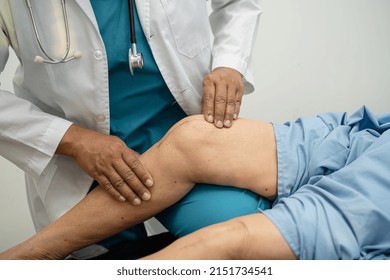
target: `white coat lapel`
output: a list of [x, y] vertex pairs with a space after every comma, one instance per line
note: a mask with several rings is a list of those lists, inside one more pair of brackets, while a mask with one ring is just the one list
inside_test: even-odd
[[135, 0], [135, 2], [138, 14], [143, 31], [147, 39], [149, 39], [150, 35], [150, 0]]
[[98, 31], [98, 26], [96, 18], [92, 7], [89, 0], [75, 0], [75, 1], [90, 20], [93, 24]]

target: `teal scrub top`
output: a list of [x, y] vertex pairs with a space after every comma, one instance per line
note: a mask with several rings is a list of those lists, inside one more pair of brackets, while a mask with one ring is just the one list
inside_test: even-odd
[[[92, 5], [106, 50], [108, 63], [109, 75], [110, 126], [110, 134], [120, 138], [132, 149], [140, 153], [144, 152], [163, 137], [172, 126], [186, 115], [177, 103], [166, 85], [153, 57], [149, 46], [142, 29], [137, 13], [135, 8], [135, 26], [138, 52], [142, 52], [144, 59], [144, 68], [135, 70], [133, 77], [130, 72], [129, 67], [128, 53], [131, 46], [128, 0], [90, 0]], [[143, 225], [138, 225], [111, 238], [99, 243], [108, 248], [125, 239], [133, 240], [147, 236]]]
[[185, 116], [166, 85], [154, 59], [150, 48], [143, 32], [136, 10], [134, 16], [138, 52], [142, 52], [144, 59], [144, 68], [135, 70], [133, 77], [130, 72], [129, 67], [128, 53], [131, 46], [128, 1], [124, 0], [115, 1], [105, 0], [91, 0], [92, 5], [106, 49], [108, 62], [109, 74], [110, 125], [110, 134], [120, 137], [132, 150], [142, 153], [161, 138], [171, 126]]

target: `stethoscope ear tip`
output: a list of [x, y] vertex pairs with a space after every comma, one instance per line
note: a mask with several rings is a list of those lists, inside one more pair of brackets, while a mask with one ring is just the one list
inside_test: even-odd
[[39, 56], [35, 56], [34, 61], [34, 63], [38, 64], [42, 64], [44, 61], [43, 57]]
[[40, 49], [43, 53], [45, 55], [46, 59], [41, 56], [37, 55], [34, 59], [34, 63], [39, 64], [47, 63], [52, 64], [57, 64], [67, 62], [74, 59], [78, 59], [82, 56], [80, 51], [76, 51], [72, 57], [67, 57], [70, 50], [70, 39], [69, 32], [68, 19], [66, 9], [65, 0], [61, 0], [62, 6], [62, 10], [64, 19], [66, 36], [66, 49], [64, 54], [61, 59], [56, 59], [50, 56], [44, 49], [41, 42], [38, 31], [33, 11], [30, 0], [25, 0], [28, 7], [35, 35]]
[[75, 51], [75, 53], [73, 55], [75, 59], [77, 59], [81, 58], [82, 55], [80, 51], [76, 50], [78, 51]]
[[67, 58], [63, 58], [62, 60], [56, 60], [50, 59], [52, 60], [46, 60], [41, 56], [35, 56], [34, 61], [35, 64], [42, 64], [45, 62], [51, 64], [56, 64], [60, 63], [67, 62], [73, 59], [77, 59], [81, 58], [82, 55], [80, 51], [75, 51], [75, 52], [72, 56]]

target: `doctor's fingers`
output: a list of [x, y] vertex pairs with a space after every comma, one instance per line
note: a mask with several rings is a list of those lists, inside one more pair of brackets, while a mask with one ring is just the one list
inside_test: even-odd
[[214, 105], [214, 123], [216, 127], [220, 128], [224, 127], [225, 119], [225, 113], [227, 109], [228, 99], [228, 86], [224, 83], [217, 83], [215, 86], [216, 89]]
[[[228, 99], [227, 103], [225, 116], [225, 120], [236, 120], [240, 112], [241, 105], [244, 92], [244, 82], [242, 76], [238, 71], [230, 69], [229, 72], [229, 77], [230, 78], [226, 79], [228, 90]], [[226, 122], [225, 125], [226, 127]]]
[[215, 110], [215, 118], [214, 122], [216, 126], [220, 128], [223, 127], [230, 128], [233, 124], [233, 120], [237, 120], [239, 112], [243, 94], [243, 89], [238, 85], [234, 83], [230, 84], [225, 84], [221, 83], [216, 85]]
[[[139, 199], [145, 200], [146, 201], [150, 199], [151, 195], [150, 191], [146, 188], [152, 186], [150, 181], [147, 186], [142, 182], [142, 178], [141, 180], [134, 171], [134, 169], [130, 169], [128, 165], [123, 162], [123, 164], [116, 164], [114, 167], [116, 171], [119, 176], [112, 178], [114, 186], [126, 199], [126, 200], [131, 201], [134, 205], [138, 205], [142, 202]], [[140, 163], [137, 164], [140, 165]]]
[[119, 201], [128, 201], [135, 205], [141, 205], [141, 197], [133, 190], [137, 189], [141, 195], [145, 192], [140, 191], [142, 188], [142, 183], [139, 181], [136, 187], [134, 182], [131, 187], [127, 185], [126, 181], [119, 174], [114, 168], [111, 169], [106, 171], [105, 175], [100, 175], [98, 179], [97, 179], [99, 183], [107, 193]]
[[234, 86], [228, 86], [227, 91], [227, 96], [225, 114], [223, 123], [225, 127], [231, 127], [233, 123], [233, 120], [237, 119], [238, 114], [237, 113], [236, 108], [236, 104], [241, 102], [241, 98], [238, 102], [237, 100], [239, 99], [239, 94], [236, 87]]
[[213, 83], [204, 82], [203, 91], [202, 107], [202, 111], [204, 115], [206, 120], [211, 123], [214, 123], [216, 127], [221, 128], [225, 126], [230, 128], [233, 118], [234, 112], [234, 108], [235, 89], [231, 88], [230, 87], [230, 91], [225, 83]]
[[215, 85], [213, 81], [208, 75], [204, 80], [203, 82], [203, 86], [202, 91], [203, 91], [202, 100], [202, 112], [204, 116], [206, 121], [212, 123], [214, 122], [215, 92]]
[[203, 92], [202, 109], [206, 119], [207, 120], [214, 123], [216, 127], [222, 128], [223, 127], [230, 127], [232, 124], [232, 120], [237, 119], [240, 109], [244, 87], [243, 75], [237, 70], [227, 67], [220, 67], [215, 69], [204, 78], [203, 83]]
[[244, 93], [244, 91], [243, 87], [237, 90], [235, 95], [234, 110], [233, 118], [234, 120], [238, 119], [238, 118], [240, 111], [243, 97]]
[[[148, 187], [152, 187], [153, 185], [153, 179], [149, 172], [147, 170], [142, 164], [139, 159], [139, 154], [131, 149], [127, 148], [124, 152], [123, 150], [122, 156], [123, 160], [136, 176], [142, 183], [144, 186]], [[122, 174], [126, 174], [126, 170], [121, 172]]]
[[121, 193], [116, 190], [113, 185], [107, 177], [103, 175], [101, 175], [97, 178], [95, 178], [99, 183], [100, 186], [111, 196], [117, 200], [122, 202], [126, 201], [126, 199], [125, 197], [121, 195]]

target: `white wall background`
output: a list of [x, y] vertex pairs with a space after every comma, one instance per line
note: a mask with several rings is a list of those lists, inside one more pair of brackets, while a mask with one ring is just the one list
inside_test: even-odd
[[[346, 111], [351, 113], [362, 105], [366, 105], [378, 114], [389, 111], [390, 97], [390, 1], [386, 0], [263, 0], [264, 12], [261, 19], [257, 43], [254, 53], [255, 75], [257, 86], [256, 92], [245, 98], [241, 116], [280, 122], [294, 119], [300, 115], [310, 115], [326, 111]], [[0, 156], [0, 252], [31, 236], [34, 232], [26, 200], [23, 172]], [[17, 64], [16, 58], [12, 54], [6, 69], [1, 75], [0, 80], [2, 89], [12, 90], [12, 77]]]

